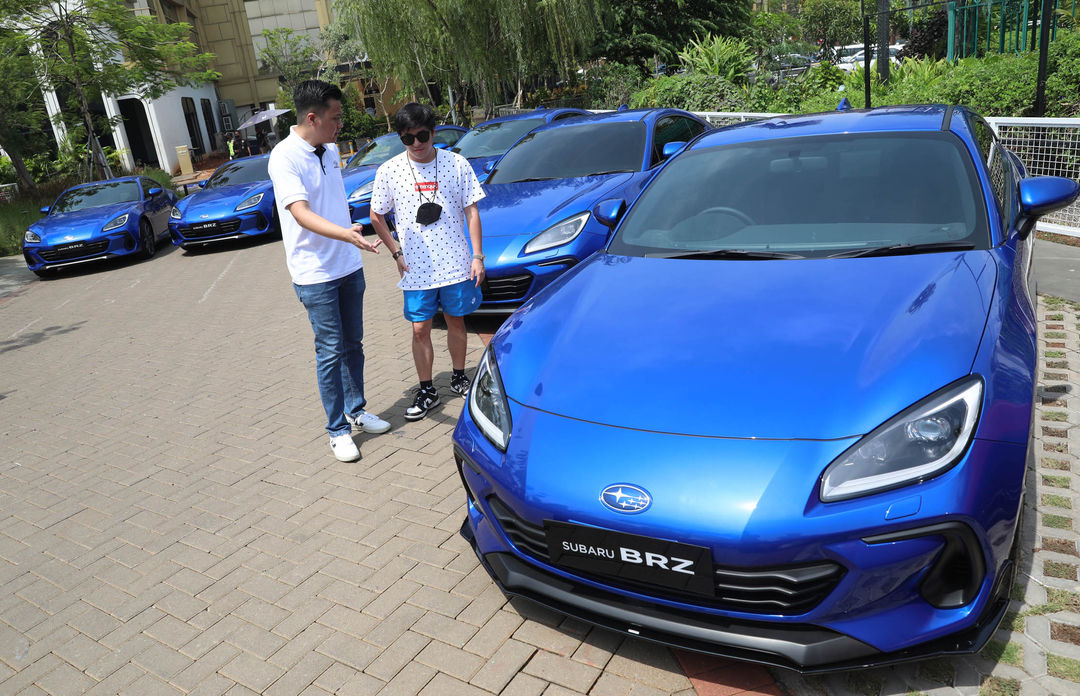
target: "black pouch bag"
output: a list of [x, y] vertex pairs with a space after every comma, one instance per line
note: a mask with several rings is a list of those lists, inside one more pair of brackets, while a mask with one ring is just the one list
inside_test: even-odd
[[433, 202], [426, 202], [421, 204], [417, 210], [416, 218], [416, 222], [422, 225], [429, 225], [440, 219], [442, 210], [441, 206]]

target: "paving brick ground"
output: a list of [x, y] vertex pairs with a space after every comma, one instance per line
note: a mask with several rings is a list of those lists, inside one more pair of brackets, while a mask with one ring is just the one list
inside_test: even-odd
[[[669, 650], [592, 628], [502, 597], [456, 532], [463, 517], [463, 497], [452, 460], [449, 433], [463, 403], [448, 392], [450, 364], [437, 330], [436, 380], [445, 404], [422, 422], [403, 421], [414, 372], [393, 269], [385, 255], [369, 258], [366, 312], [367, 389], [370, 407], [394, 424], [387, 435], [357, 435], [362, 461], [345, 465], [331, 458], [315, 391], [311, 328], [289, 285], [280, 244], [273, 242], [192, 255], [171, 248], [148, 262], [90, 269], [16, 287], [0, 299], [0, 694], [634, 694], [1043, 694], [1080, 694], [1080, 602], [1077, 598], [1076, 500], [1080, 427], [1078, 308], [1072, 304], [1040, 305], [1044, 339], [1037, 470], [1032, 471], [1022, 593], [994, 654], [816, 679]], [[470, 364], [479, 358], [481, 341], [471, 341]], [[489, 334], [491, 323], [476, 322], [474, 330]]]

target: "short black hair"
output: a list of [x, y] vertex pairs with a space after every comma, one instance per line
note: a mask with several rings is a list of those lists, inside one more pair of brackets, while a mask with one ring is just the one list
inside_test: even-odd
[[302, 122], [307, 113], [312, 112], [321, 115], [329, 106], [329, 100], [342, 101], [343, 97], [341, 90], [337, 86], [321, 80], [309, 80], [301, 83], [294, 89], [293, 98], [295, 112], [298, 123]]
[[434, 110], [430, 106], [415, 102], [411, 102], [401, 107], [394, 115], [394, 127], [397, 133], [401, 134], [408, 130], [420, 127], [426, 127], [434, 132], [437, 122], [437, 117]]

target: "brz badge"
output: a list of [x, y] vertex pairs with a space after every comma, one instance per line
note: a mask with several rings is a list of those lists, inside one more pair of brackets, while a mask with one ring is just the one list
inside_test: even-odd
[[624, 483], [608, 485], [601, 493], [599, 500], [604, 506], [613, 511], [624, 514], [637, 514], [645, 511], [651, 504], [651, 495], [644, 489], [636, 485]]

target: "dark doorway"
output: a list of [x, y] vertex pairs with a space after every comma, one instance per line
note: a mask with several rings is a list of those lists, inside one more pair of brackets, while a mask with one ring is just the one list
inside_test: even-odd
[[131, 150], [136, 166], [146, 166], [161, 167], [157, 154], [144, 105], [140, 100], [130, 98], [118, 100], [121, 114]]

